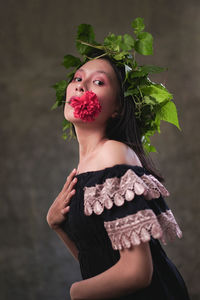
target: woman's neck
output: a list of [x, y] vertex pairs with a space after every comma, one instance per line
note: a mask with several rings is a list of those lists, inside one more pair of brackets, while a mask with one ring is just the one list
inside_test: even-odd
[[94, 157], [95, 153], [97, 153], [99, 147], [107, 140], [108, 140], [105, 136], [104, 129], [100, 130], [99, 128], [95, 130], [95, 128], [89, 128], [79, 127], [75, 126], [75, 128], [78, 144], [79, 142], [79, 165], [86, 162], [90, 160], [90, 158]]

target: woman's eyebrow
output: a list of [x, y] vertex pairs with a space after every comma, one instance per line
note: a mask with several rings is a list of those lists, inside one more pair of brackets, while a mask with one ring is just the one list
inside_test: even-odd
[[98, 70], [94, 73], [100, 73], [105, 74], [111, 81], [111, 77], [110, 74], [102, 70]]
[[81, 72], [85, 72], [84, 69], [80, 69], [82, 68], [78, 69], [77, 68], [76, 72], [81, 71]]
[[[99, 73], [104, 74], [109, 78], [107, 79], [111, 80], [111, 78], [110, 74], [102, 70], [96, 70], [98, 71], [94, 71], [94, 73]], [[76, 71], [79, 71], [84, 72], [85, 74], [85, 70], [81, 68]]]

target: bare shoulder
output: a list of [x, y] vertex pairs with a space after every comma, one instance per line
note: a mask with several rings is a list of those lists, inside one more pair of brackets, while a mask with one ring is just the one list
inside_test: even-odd
[[130, 147], [123, 143], [118, 141], [112, 140], [107, 140], [103, 145], [99, 153], [98, 157], [101, 161], [101, 165], [103, 160], [104, 167], [109, 167], [118, 164], [128, 164], [133, 165], [142, 166], [141, 162], [136, 154]]

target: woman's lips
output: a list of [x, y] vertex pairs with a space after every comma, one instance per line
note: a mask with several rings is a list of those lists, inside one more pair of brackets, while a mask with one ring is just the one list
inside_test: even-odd
[[70, 104], [73, 99], [76, 98], [78, 98], [74, 96], [70, 98], [69, 101], [67, 101], [65, 102]]

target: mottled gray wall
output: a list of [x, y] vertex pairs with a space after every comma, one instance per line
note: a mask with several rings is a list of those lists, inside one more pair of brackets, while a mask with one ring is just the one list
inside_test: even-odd
[[199, 102], [200, 40], [200, 4], [198, 0], [183, 1], [163, 0], [109, 0], [94, 1], [40, 0], [8, 0], [1, 3], [0, 16], [0, 86], [1, 120], [0, 152], [1, 196], [0, 223], [0, 299], [5, 300], [33, 299], [42, 300], [66, 299], [70, 285], [80, 278], [79, 266], [59, 239], [48, 227], [46, 220], [47, 210], [61, 188], [68, 174], [77, 163], [78, 150], [76, 142], [66, 144], [60, 137], [61, 133], [62, 109], [50, 113], [50, 108], [54, 101], [54, 91], [49, 87], [65, 77], [65, 70], [60, 64], [65, 53], [76, 53], [74, 43], [76, 29], [79, 23], [92, 23], [95, 29], [97, 40], [101, 40], [110, 31], [117, 34], [131, 32], [130, 22], [137, 16], [144, 17], [147, 28], [155, 38], [155, 57], [146, 57], [145, 62], [169, 67], [169, 71], [154, 78], [163, 81], [173, 94], [178, 110], [182, 132], [167, 124], [162, 125], [162, 135], [155, 136], [154, 141], [159, 153], [153, 156], [166, 178], [166, 184], [171, 193], [168, 201], [184, 233], [184, 237], [165, 248], [181, 272], [188, 286], [192, 299], [200, 299], [199, 217], [199, 178], [200, 164], [199, 153], [200, 149], [199, 134], [200, 106]]

